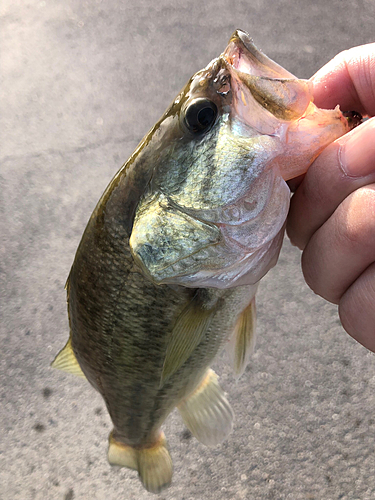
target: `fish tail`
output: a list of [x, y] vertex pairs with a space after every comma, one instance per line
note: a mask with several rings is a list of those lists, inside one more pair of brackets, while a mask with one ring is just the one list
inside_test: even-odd
[[205, 445], [214, 446], [222, 442], [228, 436], [232, 429], [234, 416], [230, 405], [217, 381], [218, 377], [213, 370], [208, 369], [203, 379], [196, 389], [177, 406], [185, 424], [196, 438]]
[[108, 461], [113, 465], [117, 465], [126, 467], [137, 470], [141, 481], [144, 486], [149, 492], [158, 493], [164, 488], [170, 485], [173, 471], [172, 461], [167, 446], [167, 442], [164, 433], [161, 432], [158, 439], [150, 446], [140, 448], [136, 448], [116, 441], [111, 433], [109, 438]]

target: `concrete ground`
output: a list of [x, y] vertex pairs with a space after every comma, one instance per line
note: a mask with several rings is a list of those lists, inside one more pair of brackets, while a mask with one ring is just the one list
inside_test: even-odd
[[[134, 472], [109, 466], [106, 459], [107, 436], [112, 426], [100, 396], [84, 381], [50, 369], [49, 364], [68, 337], [64, 284], [86, 221], [108, 182], [191, 75], [222, 51], [235, 27], [247, 30], [262, 50], [299, 77], [308, 77], [340, 50], [375, 40], [374, 27], [375, 3], [369, 0], [270, 1], [266, 0], [147, 1], [5, 0], [1, 3], [0, 52], [0, 161], [1, 320], [0, 325], [0, 500], [141, 500], [155, 498], [143, 489]], [[158, 497], [165, 500], [316, 499], [374, 500], [375, 494], [375, 357], [343, 332], [334, 307], [313, 294], [304, 283], [300, 270], [300, 253], [286, 241], [278, 265], [262, 282], [258, 299], [259, 323], [257, 348], [249, 369], [236, 384], [224, 359], [219, 359], [215, 367], [236, 413], [235, 431], [223, 445], [209, 449], [188, 436], [179, 416], [173, 412], [165, 426], [175, 467], [173, 485]]]

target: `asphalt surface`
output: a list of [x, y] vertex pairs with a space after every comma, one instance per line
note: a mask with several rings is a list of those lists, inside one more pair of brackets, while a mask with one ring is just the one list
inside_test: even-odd
[[[49, 364], [68, 338], [64, 284], [87, 219], [108, 182], [190, 77], [222, 51], [235, 27], [248, 31], [264, 52], [300, 77], [308, 77], [338, 52], [355, 45], [375, 41], [374, 26], [375, 3], [370, 0], [273, 1], [269, 0], [188, 2], [184, 1], [25, 1], [4, 0], [1, 5], [0, 48], [0, 186], [1, 315], [0, 330], [0, 500], [119, 500], [140, 500], [156, 498], [143, 489], [135, 472], [109, 466], [106, 459], [107, 437], [112, 427], [100, 396], [84, 381], [50, 369]], [[258, 299], [258, 342], [251, 365], [237, 384], [222, 357], [215, 366], [236, 414], [235, 430], [223, 445], [208, 449], [187, 434], [179, 416], [173, 412], [165, 426], [175, 468], [172, 486], [158, 497], [165, 500], [316, 499], [374, 500], [375, 496], [375, 357], [343, 332], [334, 307], [313, 294], [304, 282], [300, 270], [300, 253], [286, 241], [278, 264], [261, 283]]]

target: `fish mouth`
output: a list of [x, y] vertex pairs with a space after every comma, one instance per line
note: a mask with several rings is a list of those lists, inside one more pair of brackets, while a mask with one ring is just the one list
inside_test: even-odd
[[234, 97], [233, 102], [233, 112], [245, 123], [261, 134], [274, 135], [282, 123], [288, 123], [301, 117], [307, 109], [312, 99], [311, 86], [307, 80], [300, 80], [268, 57], [256, 47], [248, 34], [241, 30], [236, 30], [231, 37], [222, 57], [231, 76], [232, 88]]
[[268, 57], [256, 47], [251, 37], [245, 31], [238, 29], [232, 34], [227, 47], [222, 56], [231, 67], [238, 71], [256, 76], [261, 76], [271, 78], [295, 79], [296, 77], [281, 66]]
[[313, 103], [313, 90], [311, 81], [299, 79], [268, 57], [255, 46], [250, 36], [242, 30], [236, 30], [231, 37], [227, 46], [221, 57], [224, 60], [231, 77], [231, 86], [233, 94], [232, 116], [248, 126], [256, 134], [264, 134], [280, 138], [284, 144], [284, 153], [277, 158], [281, 174], [284, 180], [289, 180], [306, 172], [308, 167], [324, 147], [345, 133], [359, 122], [360, 118], [356, 115], [345, 118], [337, 106], [335, 110], [325, 110], [317, 108]]

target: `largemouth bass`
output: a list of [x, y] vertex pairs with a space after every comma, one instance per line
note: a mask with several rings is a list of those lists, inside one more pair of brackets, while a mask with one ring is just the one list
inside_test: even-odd
[[114, 426], [109, 438], [108, 458], [110, 463], [136, 469], [145, 488], [156, 493], [171, 482], [172, 462], [161, 426], [171, 411], [177, 406], [186, 425], [197, 439], [207, 445], [215, 445], [225, 439], [232, 429], [233, 413], [210, 365], [224, 346], [228, 345], [235, 375], [239, 376], [245, 369], [255, 338], [255, 295], [258, 282], [276, 262], [282, 243], [290, 196], [286, 181], [305, 172], [313, 160], [325, 146], [348, 131], [352, 126], [339, 110], [322, 110], [313, 105], [310, 82], [298, 79], [260, 52], [246, 33], [238, 30], [233, 34], [225, 51], [205, 68], [194, 75], [108, 186], [90, 218], [77, 251], [67, 284], [70, 335], [68, 343], [55, 359], [53, 366], [85, 377], [103, 397]]

